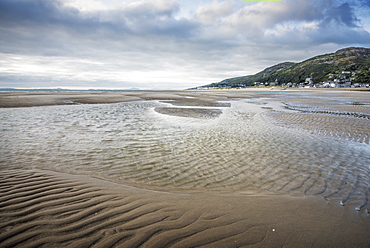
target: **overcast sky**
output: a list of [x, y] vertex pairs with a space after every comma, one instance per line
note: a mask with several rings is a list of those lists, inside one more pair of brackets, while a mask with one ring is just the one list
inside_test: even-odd
[[341, 48], [352, 46], [370, 47], [370, 0], [347, 1], [335, 0], [283, 0], [279, 1], [205, 0], [0, 0], [0, 88], [8, 87], [19, 88], [91, 88], [126, 89], [135, 87], [142, 89], [183, 89], [220, 81], [226, 78], [253, 74], [277, 63], [288, 61], [298, 62], [316, 55], [333, 52]]

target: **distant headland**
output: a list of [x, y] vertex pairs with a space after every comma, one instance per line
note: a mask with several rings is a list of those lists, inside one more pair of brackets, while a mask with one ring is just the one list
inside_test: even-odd
[[196, 89], [238, 88], [244, 88], [256, 86], [273, 86], [290, 87], [313, 88], [369, 88], [370, 84], [370, 48], [356, 47], [349, 47], [337, 51], [333, 53], [315, 56], [299, 63], [289, 62], [285, 62], [269, 67], [258, 73], [241, 77], [229, 78], [219, 82], [193, 88]]

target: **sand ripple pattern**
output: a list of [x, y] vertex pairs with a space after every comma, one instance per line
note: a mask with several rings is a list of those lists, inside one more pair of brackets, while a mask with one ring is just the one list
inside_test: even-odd
[[14, 170], [12, 171], [2, 171], [0, 183], [0, 243], [1, 247], [109, 247], [192, 247], [196, 246], [213, 247], [236, 247], [257, 244], [265, 239], [267, 231], [266, 225], [251, 222], [236, 215], [217, 212], [205, 212], [202, 206], [195, 208], [184, 208], [173, 204], [173, 199], [162, 199], [160, 194], [157, 198], [141, 192], [120, 191], [120, 194], [110, 192], [97, 185], [56, 177], [49, 174]]
[[277, 125], [289, 128], [295, 129], [313, 134], [323, 135], [347, 139], [348, 140], [366, 144], [370, 144], [370, 121], [362, 118], [346, 117], [340, 116], [319, 114], [297, 113], [270, 112], [266, 114], [270, 121]]
[[159, 247], [294, 247], [298, 244], [307, 244], [322, 247], [330, 246], [353, 247], [366, 247], [370, 244], [368, 218], [360, 222], [340, 217], [343, 209], [322, 202], [294, 197], [257, 197], [242, 195], [205, 195], [157, 192], [128, 187], [84, 176], [78, 176], [39, 170], [0, 170], [0, 246], [5, 248], [18, 247]]

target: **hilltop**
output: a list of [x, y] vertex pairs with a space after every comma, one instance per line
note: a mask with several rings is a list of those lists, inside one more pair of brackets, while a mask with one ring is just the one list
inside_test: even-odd
[[290, 62], [279, 63], [253, 75], [232, 78], [226, 79], [220, 82], [198, 87], [199, 88], [231, 88], [257, 86], [272, 86], [295, 87], [369, 87], [370, 79], [370, 48], [350, 47], [335, 51], [337, 52], [317, 56], [298, 63]]

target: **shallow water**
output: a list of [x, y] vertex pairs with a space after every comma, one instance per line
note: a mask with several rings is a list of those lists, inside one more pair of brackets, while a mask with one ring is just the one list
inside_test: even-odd
[[[295, 109], [287, 111], [281, 101], [290, 99], [256, 99], [249, 100], [245, 99], [230, 101], [231, 106], [217, 108], [223, 111], [219, 117], [211, 118], [195, 118], [172, 116], [156, 112], [155, 108], [167, 107], [171, 104], [154, 101], [142, 101], [114, 104], [36, 107], [0, 110], [1, 131], [0, 136], [0, 168], [44, 168], [72, 173], [95, 175], [117, 182], [138, 185], [143, 187], [167, 190], [209, 190], [226, 192], [312, 195], [316, 195], [335, 200], [359, 209], [369, 209], [370, 179], [370, 148], [368, 143], [345, 136], [333, 134], [328, 131], [313, 131], [331, 122], [331, 118], [311, 123], [306, 122], [308, 119]], [[348, 122], [350, 126], [353, 116], [341, 116], [339, 123]], [[369, 123], [369, 119], [362, 119], [365, 126]], [[302, 106], [315, 106], [300, 102]]]

